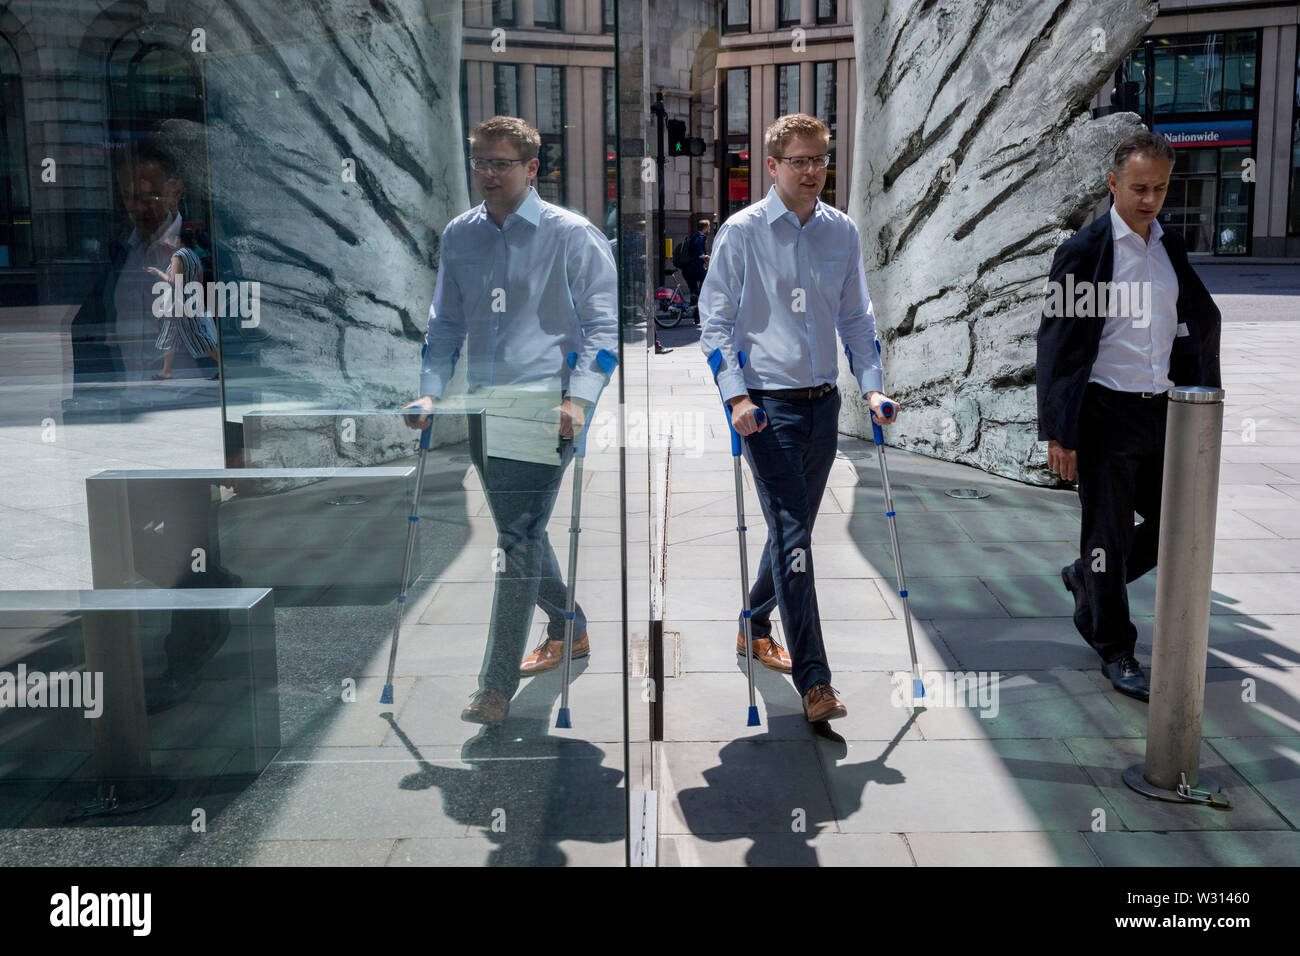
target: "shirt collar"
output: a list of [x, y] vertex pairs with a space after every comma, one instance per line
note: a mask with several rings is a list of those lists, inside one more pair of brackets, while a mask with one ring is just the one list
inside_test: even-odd
[[[765, 218], [769, 225], [788, 215], [794, 216], [794, 224], [800, 225], [797, 216], [785, 206], [773, 184], [763, 201]], [[810, 223], [823, 215], [823, 202], [818, 198], [812, 215], [809, 219]]]
[[[520, 219], [536, 227], [540, 221], [542, 211], [540, 198], [534, 187], [530, 186], [527, 194], [516, 210], [508, 214], [503, 224], [502, 229], [508, 228], [516, 218]], [[488, 212], [484, 200], [476, 209], [478, 220], [495, 225]]]
[[[1133, 231], [1117, 212], [1116, 208], [1113, 203], [1109, 211], [1114, 241], [1118, 241], [1129, 235], [1134, 235], [1140, 242], [1142, 238]], [[1152, 221], [1150, 228], [1150, 241], [1155, 242], [1160, 240], [1163, 234], [1163, 229], [1157, 219]]]

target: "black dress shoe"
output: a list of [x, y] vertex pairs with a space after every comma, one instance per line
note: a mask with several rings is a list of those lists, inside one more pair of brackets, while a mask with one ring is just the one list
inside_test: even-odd
[[1149, 683], [1136, 659], [1131, 653], [1116, 660], [1102, 665], [1102, 673], [1111, 680], [1113, 686], [1121, 693], [1144, 702], [1149, 700]]
[[1075, 603], [1075, 609], [1073, 613], [1073, 621], [1077, 629], [1086, 641], [1090, 639], [1092, 628], [1091, 608], [1087, 600], [1086, 588], [1077, 563], [1061, 568], [1061, 578], [1066, 589], [1073, 596]]

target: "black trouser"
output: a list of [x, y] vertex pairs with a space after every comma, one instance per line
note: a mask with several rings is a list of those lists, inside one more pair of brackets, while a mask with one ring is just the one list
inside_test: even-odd
[[690, 305], [695, 306], [698, 302], [698, 298], [706, 273], [703, 271], [687, 270], [683, 270], [683, 276], [688, 285], [690, 292]]
[[[1082, 509], [1079, 568], [1086, 586], [1091, 622], [1090, 644], [1108, 664], [1133, 651], [1137, 634], [1130, 617], [1127, 584], [1156, 567], [1168, 397], [1142, 398], [1138, 393], [1116, 392], [1093, 383], [1087, 386], [1081, 406], [1077, 461], [1078, 486]], [[1143, 517], [1142, 525], [1135, 527], [1135, 512]]]

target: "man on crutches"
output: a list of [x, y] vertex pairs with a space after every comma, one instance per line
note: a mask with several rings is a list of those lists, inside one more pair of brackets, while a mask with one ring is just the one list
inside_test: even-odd
[[[854, 357], [854, 374], [878, 425], [894, 421], [899, 406], [882, 393], [882, 369], [875, 346], [875, 323], [864, 275], [858, 230], [850, 218], [817, 198], [825, 185], [829, 129], [812, 115], [796, 114], [778, 118], [765, 133], [766, 166], [775, 184], [764, 199], [731, 216], [718, 232], [700, 299], [701, 347], [707, 357], [718, 352], [716, 380], [752, 472], [769, 533], [750, 596], [753, 656], [770, 668], [791, 672], [808, 720], [814, 724], [848, 714], [833, 688], [818, 615], [811, 544], [812, 529], [836, 452], [839, 414], [837, 330]], [[771, 611], [778, 606], [790, 649], [788, 656], [771, 636]], [[745, 654], [743, 619], [737, 654]], [[742, 369], [739, 352], [749, 360]]]
[[[439, 273], [426, 336], [419, 398], [409, 405], [411, 427], [427, 428], [463, 347], [472, 404], [488, 405], [482, 435], [472, 428], [469, 447], [496, 525], [502, 566], [484, 569], [495, 581], [488, 649], [477, 695], [461, 715], [465, 721], [494, 725], [504, 722], [521, 676], [552, 669], [564, 660], [566, 622], [571, 633], [570, 658], [582, 658], [590, 652], [584, 614], [570, 599], [546, 529], [565, 469], [574, 455], [574, 446], [609, 374], [608, 359], [617, 352], [617, 277], [604, 235], [583, 217], [542, 200], [531, 186], [539, 168], [540, 135], [522, 119], [497, 116], [478, 124], [470, 133], [471, 169], [484, 203], [450, 221], [442, 236]], [[535, 604], [548, 615], [547, 639], [521, 664]]]

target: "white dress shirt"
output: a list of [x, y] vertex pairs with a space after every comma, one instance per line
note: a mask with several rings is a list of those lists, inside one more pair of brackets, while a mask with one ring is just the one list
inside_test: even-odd
[[[531, 186], [525, 200], [498, 228], [482, 204], [450, 221], [443, 234], [436, 287], [428, 322], [421, 372], [421, 394], [440, 399], [464, 344], [468, 364], [466, 381], [475, 389], [515, 386], [565, 389], [570, 396], [595, 403], [605, 379], [595, 359], [600, 348], [617, 353], [617, 276], [605, 235], [580, 215], [544, 201]], [[572, 352], [578, 352], [576, 367], [571, 373], [565, 359]]]
[[1088, 380], [1117, 391], [1163, 393], [1174, 386], [1169, 376], [1169, 362], [1175, 335], [1179, 333], [1177, 315], [1178, 279], [1161, 240], [1163, 231], [1158, 221], [1152, 221], [1147, 243], [1127, 225], [1112, 206], [1110, 213], [1113, 236], [1114, 264], [1112, 282], [1142, 287], [1143, 310], [1117, 308], [1115, 296], [1106, 297], [1108, 308], [1097, 357]]
[[[882, 390], [882, 367], [875, 346], [875, 323], [861, 259], [861, 246], [857, 227], [847, 215], [818, 200], [813, 214], [803, 226], [772, 187], [764, 199], [732, 215], [720, 228], [714, 241], [708, 272], [700, 293], [701, 347], [706, 356], [720, 348], [724, 363], [717, 382], [726, 401], [745, 394], [748, 389], [771, 390], [813, 387], [838, 380], [837, 330], [852, 355], [852, 366], [863, 394]], [[736, 350], [744, 351], [748, 361], [742, 372], [737, 365]]]

